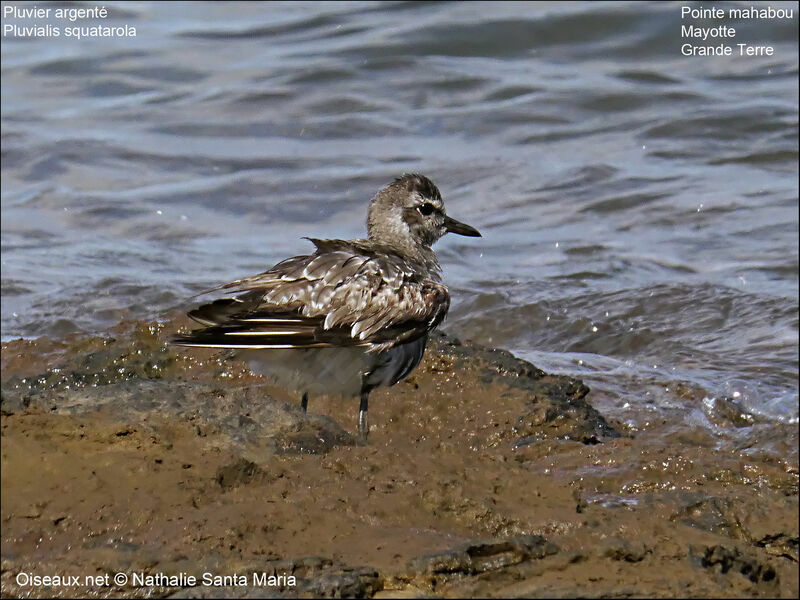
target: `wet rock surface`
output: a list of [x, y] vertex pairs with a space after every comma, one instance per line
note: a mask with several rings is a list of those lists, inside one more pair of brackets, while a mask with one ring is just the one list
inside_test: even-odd
[[[439, 335], [433, 339], [422, 365], [407, 381], [372, 396], [370, 442], [364, 446], [354, 435], [358, 401], [312, 396], [306, 415], [293, 397], [219, 353], [169, 348], [164, 342], [183, 323], [122, 323], [107, 336], [10, 342], [2, 346], [2, 596], [84, 596], [206, 598], [262, 597], [601, 596], [798, 596], [798, 466], [793, 455], [721, 448], [707, 434], [667, 422], [633, 435], [622, 424], [607, 422], [591, 405], [588, 387], [573, 378], [550, 375], [506, 352], [478, 347]], [[39, 575], [195, 576], [197, 584], [161, 578], [150, 583], [37, 587], [20, 583], [21, 572]], [[730, 403], [713, 418], [756, 436], [756, 427], [787, 427], [748, 420]], [[205, 586], [202, 574], [224, 578]]]

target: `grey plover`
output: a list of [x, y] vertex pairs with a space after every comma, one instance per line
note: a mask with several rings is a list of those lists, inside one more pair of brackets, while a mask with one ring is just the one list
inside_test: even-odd
[[450, 306], [450, 295], [441, 278], [441, 268], [431, 246], [447, 232], [480, 237], [479, 231], [446, 215], [441, 194], [430, 178], [417, 174], [404, 174], [378, 192], [372, 199], [368, 210], [367, 239], [345, 240], [308, 238], [316, 247], [315, 253], [286, 259], [265, 272], [216, 287], [238, 296], [215, 300], [188, 313], [191, 318], [206, 327], [173, 338], [172, 343], [184, 346], [235, 349], [239, 358], [250, 361], [252, 371], [272, 376], [279, 385], [296, 390], [306, 411], [309, 393], [360, 396], [358, 431], [365, 440], [368, 432], [367, 414], [369, 393], [378, 386], [391, 386], [407, 377], [422, 360], [429, 333], [442, 322]]

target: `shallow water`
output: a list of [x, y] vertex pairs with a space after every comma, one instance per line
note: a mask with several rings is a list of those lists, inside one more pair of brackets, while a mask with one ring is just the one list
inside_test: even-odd
[[677, 415], [682, 422], [714, 429], [714, 405], [730, 400], [755, 423], [798, 422], [798, 20], [736, 22], [738, 40], [773, 44], [772, 57], [685, 57], [680, 54], [681, 5], [628, 3], [446, 4], [313, 3], [305, 5], [141, 2], [109, 5], [108, 24], [136, 26], [135, 39], [2, 39], [2, 339], [101, 331], [125, 317], [154, 318], [186, 304], [189, 294], [264, 269], [283, 257], [310, 250], [300, 236], [362, 237], [367, 202], [377, 189], [402, 172], [425, 172], [440, 186], [451, 214], [481, 229], [484, 239], [446, 238], [437, 245], [454, 305], [444, 328], [457, 336], [508, 349], [546, 369], [581, 376], [593, 390], [593, 402], [602, 412], [638, 430], [662, 414]]

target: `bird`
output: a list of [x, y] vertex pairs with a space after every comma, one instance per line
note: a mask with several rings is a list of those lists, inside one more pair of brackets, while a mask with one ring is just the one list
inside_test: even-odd
[[414, 173], [399, 176], [380, 190], [369, 202], [366, 238], [349, 240], [306, 238], [316, 247], [313, 253], [288, 258], [259, 274], [232, 281], [200, 294], [221, 291], [227, 295], [188, 312], [189, 317], [204, 327], [171, 338], [172, 345], [235, 350], [236, 358], [248, 361], [253, 372], [271, 377], [276, 383], [299, 393], [303, 412], [307, 411], [309, 393], [359, 397], [358, 433], [365, 443], [369, 432], [368, 409], [370, 392], [380, 386], [391, 386], [408, 377], [422, 360], [430, 332], [440, 325], [450, 308], [450, 294], [442, 279], [442, 269], [431, 246], [447, 233], [480, 238], [480, 231], [447, 215], [440, 190], [427, 176]]

